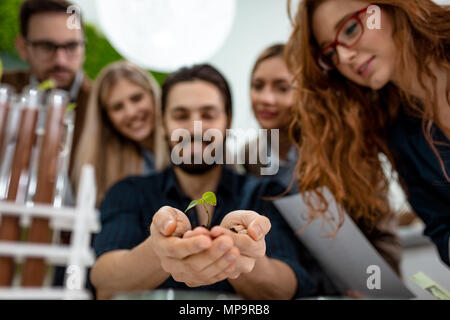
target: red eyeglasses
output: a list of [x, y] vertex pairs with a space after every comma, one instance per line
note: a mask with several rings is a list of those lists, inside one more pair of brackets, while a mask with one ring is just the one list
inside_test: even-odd
[[360, 17], [361, 14], [367, 12], [367, 10], [370, 6], [367, 7], [356, 12], [348, 18], [344, 20], [337, 32], [334, 42], [328, 45], [321, 50], [318, 58], [318, 62], [320, 67], [327, 71], [335, 69], [336, 65], [339, 64], [339, 57], [337, 51], [337, 46], [340, 45], [347, 48], [352, 48], [358, 43], [362, 36], [364, 32], [364, 25]]

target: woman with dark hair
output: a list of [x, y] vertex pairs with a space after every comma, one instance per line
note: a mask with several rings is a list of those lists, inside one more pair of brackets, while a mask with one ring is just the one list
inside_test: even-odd
[[[300, 3], [294, 22], [294, 29], [287, 46], [286, 58], [295, 77], [298, 98], [294, 110], [292, 134], [299, 148], [299, 191], [312, 191], [311, 195], [321, 195], [321, 187], [326, 187], [331, 191], [340, 207], [345, 209], [358, 224], [370, 229], [392, 213], [386, 201], [388, 182], [379, 159], [380, 154], [384, 154], [399, 174], [402, 185], [414, 210], [426, 224], [425, 234], [434, 241], [444, 262], [449, 265], [450, 207], [450, 24], [450, 7], [439, 6], [430, 0], [383, 0], [377, 1], [305, 0]], [[308, 198], [311, 219], [323, 216], [323, 205], [325, 201], [323, 197], [320, 203], [313, 204], [312, 198]], [[342, 211], [336, 231], [344, 220]]]

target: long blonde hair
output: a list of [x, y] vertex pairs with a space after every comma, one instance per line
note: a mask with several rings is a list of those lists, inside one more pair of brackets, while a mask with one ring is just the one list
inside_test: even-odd
[[75, 185], [78, 185], [81, 169], [84, 164], [92, 164], [95, 169], [97, 188], [97, 203], [98, 205], [108, 188], [116, 182], [128, 176], [142, 174], [144, 162], [141, 148], [138, 143], [125, 137], [113, 128], [105, 109], [105, 99], [112, 87], [120, 80], [124, 78], [141, 87], [150, 93], [153, 100], [154, 110], [154, 123], [152, 132], [153, 152], [155, 163], [155, 169], [159, 171], [165, 168], [169, 163], [169, 155], [167, 143], [164, 137], [164, 132], [161, 115], [160, 88], [157, 82], [150, 74], [131, 63], [126, 61], [119, 61], [106, 66], [101, 72], [94, 83], [89, 99], [84, 128], [76, 154], [71, 178]]

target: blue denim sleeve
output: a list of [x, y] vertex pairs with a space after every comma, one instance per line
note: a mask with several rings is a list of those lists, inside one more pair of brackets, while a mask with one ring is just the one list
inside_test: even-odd
[[140, 195], [137, 191], [134, 184], [129, 178], [114, 185], [107, 193], [100, 206], [101, 220], [101, 232], [94, 236], [93, 244], [97, 257], [109, 251], [124, 249], [131, 249], [145, 240], [145, 234], [141, 216]]

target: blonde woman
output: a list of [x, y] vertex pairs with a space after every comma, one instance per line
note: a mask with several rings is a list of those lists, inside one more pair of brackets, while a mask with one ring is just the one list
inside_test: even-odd
[[83, 164], [93, 164], [95, 169], [97, 186], [97, 204], [99, 204], [104, 194], [111, 185], [130, 175], [148, 174], [165, 168], [169, 163], [169, 155], [161, 124], [160, 89], [155, 79], [149, 73], [129, 62], [121, 61], [110, 64], [101, 71], [94, 84], [88, 105], [85, 125], [75, 159], [72, 180], [77, 186]]

